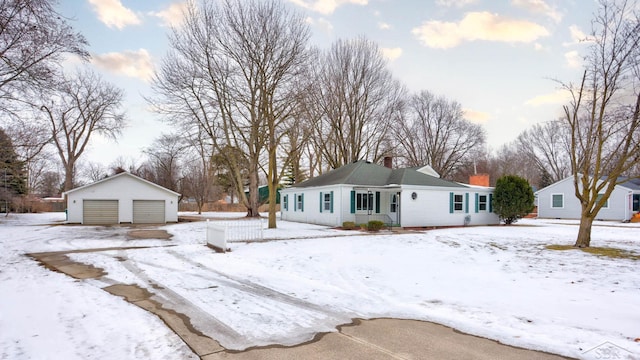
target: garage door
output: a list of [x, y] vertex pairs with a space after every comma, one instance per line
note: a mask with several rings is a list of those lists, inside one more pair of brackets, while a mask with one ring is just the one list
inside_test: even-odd
[[83, 224], [119, 224], [118, 204], [118, 200], [83, 200]]
[[133, 200], [133, 223], [165, 223], [165, 200]]

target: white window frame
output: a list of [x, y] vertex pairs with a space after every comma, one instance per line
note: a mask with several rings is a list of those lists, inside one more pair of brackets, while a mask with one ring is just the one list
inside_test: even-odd
[[[601, 209], [608, 209], [609, 207], [609, 198], [608, 198], [605, 203]], [[598, 194], [597, 199], [596, 197], [596, 202], [599, 201], [602, 196], [604, 196], [604, 194]]]
[[323, 211], [331, 211], [331, 192], [326, 192], [328, 193], [323, 193]]
[[[453, 208], [454, 212], [464, 212], [465, 208], [464, 207], [464, 203], [465, 199], [464, 194], [460, 193], [454, 193], [453, 200]], [[460, 197], [460, 201], [457, 201], [457, 198]], [[460, 209], [457, 208], [458, 204], [460, 207]]]
[[296, 197], [297, 211], [303, 211], [303, 194], [297, 194]]
[[[550, 208], [555, 209], [563, 209], [564, 207], [564, 193], [552, 193], [550, 198], [551, 200], [550, 204]], [[562, 203], [560, 207], [554, 206], [554, 196], [561, 196]]]
[[[488, 194], [479, 194], [478, 197], [478, 211], [481, 212], [487, 212], [488, 210], [488, 206], [489, 198]], [[484, 197], [484, 201], [482, 201], [482, 197]], [[481, 207], [484, 206], [484, 209]]]
[[356, 192], [356, 212], [366, 212], [374, 210], [374, 198], [373, 193], [367, 192]]

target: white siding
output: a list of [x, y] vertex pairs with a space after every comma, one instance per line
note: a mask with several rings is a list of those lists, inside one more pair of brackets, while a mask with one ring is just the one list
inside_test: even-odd
[[[579, 200], [576, 198], [573, 181], [573, 177], [569, 177], [540, 190], [536, 193], [538, 209], [538, 217], [543, 218], [578, 219], [581, 217], [581, 206]], [[600, 210], [595, 219], [606, 220], [622, 221], [630, 219], [632, 212], [631, 213], [632, 200], [631, 193], [627, 188], [620, 186], [616, 186], [609, 198], [608, 207]], [[562, 208], [552, 208], [552, 194], [563, 194], [564, 203]]]
[[[285, 210], [281, 200], [281, 219], [283, 220], [331, 226], [341, 226], [342, 224], [340, 209], [344, 209], [342, 190], [341, 186], [325, 186], [327, 187], [304, 188], [295, 188], [283, 189], [281, 192], [281, 199], [287, 198], [287, 208]], [[333, 212], [324, 210], [320, 210], [321, 203], [320, 198], [320, 194], [330, 194], [333, 190]], [[299, 194], [304, 194], [303, 209], [299, 209], [295, 199]]]
[[[370, 188], [375, 197], [375, 191], [380, 191], [380, 214], [389, 214], [391, 192], [400, 192], [399, 209], [402, 227], [447, 226], [460, 226], [465, 224], [465, 217], [469, 215], [470, 221], [469, 225], [477, 225], [498, 224], [498, 216], [489, 211], [489, 203], [486, 211], [475, 212], [475, 194], [486, 194], [488, 199], [492, 189], [480, 188], [429, 188], [417, 186], [409, 187], [404, 185], [401, 190]], [[354, 186], [348, 185], [307, 188], [291, 188], [282, 190], [282, 196], [288, 196], [288, 210], [282, 208], [281, 215], [282, 220], [301, 222], [331, 226], [341, 226], [344, 221], [356, 221], [356, 215], [351, 212], [351, 192]], [[468, 213], [463, 211], [450, 213], [450, 192], [468, 194]], [[334, 191], [334, 213], [320, 212], [320, 192], [324, 193]], [[294, 209], [294, 197], [304, 192], [304, 210]], [[416, 192], [417, 196], [415, 200], [411, 198], [412, 192]]]
[[[428, 189], [416, 187], [404, 187], [401, 196], [401, 226], [406, 227], [441, 226], [460, 226], [465, 225], [465, 217], [469, 216], [470, 220], [469, 225], [484, 225], [499, 224], [498, 216], [494, 212], [489, 212], [489, 204], [487, 204], [487, 210], [475, 212], [475, 193], [484, 194], [488, 197], [493, 191], [489, 189], [467, 188], [440, 188]], [[463, 195], [463, 207], [461, 211], [450, 212], [450, 193]], [[416, 193], [416, 199], [412, 199], [412, 192]]]
[[119, 223], [133, 223], [133, 200], [160, 200], [165, 201], [165, 222], [177, 222], [178, 199], [178, 195], [168, 190], [146, 182], [132, 175], [123, 173], [104, 180], [97, 183], [73, 190], [67, 193], [67, 200], [68, 222], [73, 223], [83, 223], [83, 200], [118, 200], [119, 204], [118, 212], [119, 216]]

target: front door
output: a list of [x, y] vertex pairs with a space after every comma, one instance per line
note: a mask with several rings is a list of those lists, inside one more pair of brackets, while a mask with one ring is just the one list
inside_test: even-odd
[[390, 198], [389, 205], [390, 203], [389, 214], [390, 218], [393, 220], [394, 224], [399, 224], [399, 205], [400, 193], [392, 193], [390, 194]]

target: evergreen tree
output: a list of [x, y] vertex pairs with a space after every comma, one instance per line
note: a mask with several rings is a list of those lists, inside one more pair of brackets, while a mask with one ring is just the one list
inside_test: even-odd
[[539, 185], [540, 189], [544, 188], [554, 183], [553, 179], [551, 175], [547, 170], [546, 168], [542, 168], [541, 171]]
[[0, 186], [3, 202], [10, 203], [12, 198], [17, 195], [21, 195], [26, 194], [27, 187], [24, 167], [24, 163], [19, 160], [14, 148], [11, 140], [5, 132], [0, 128], [0, 176], [2, 176]]
[[496, 185], [494, 193], [494, 204], [493, 208], [495, 213], [508, 225], [515, 223], [518, 219], [523, 217], [532, 211], [534, 207], [534, 195], [531, 187], [527, 180], [518, 176], [512, 175], [507, 175], [498, 179]]

